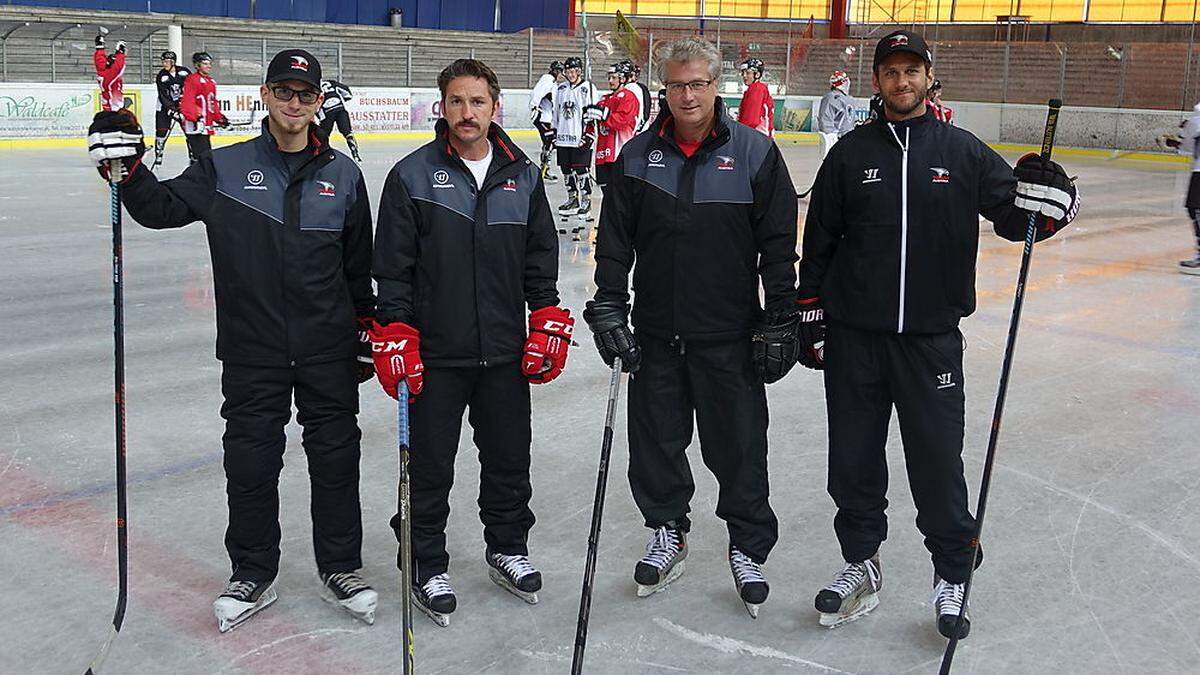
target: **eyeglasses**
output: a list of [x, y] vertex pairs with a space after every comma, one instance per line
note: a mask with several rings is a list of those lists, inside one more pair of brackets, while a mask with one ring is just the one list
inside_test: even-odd
[[688, 82], [669, 82], [665, 83], [665, 87], [668, 93], [677, 95], [682, 93], [686, 87], [694, 93], [699, 93], [703, 91], [715, 81], [709, 78], [708, 80], [695, 80]]
[[297, 90], [287, 87], [280, 86], [276, 87], [272, 87], [271, 91], [275, 98], [284, 102], [292, 100], [293, 96], [298, 96], [299, 100], [302, 104], [311, 104], [316, 102], [320, 94], [316, 91], [308, 89], [304, 90]]

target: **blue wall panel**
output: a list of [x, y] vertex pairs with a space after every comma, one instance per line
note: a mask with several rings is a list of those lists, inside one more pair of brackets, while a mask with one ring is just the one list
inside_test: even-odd
[[[489, 32], [493, 30], [496, 0], [255, 0], [255, 18], [265, 20], [288, 20], [369, 25], [386, 25], [390, 22], [388, 10], [395, 6], [403, 11], [404, 27], [482, 31]], [[33, 6], [62, 7], [90, 10], [99, 9], [132, 12], [151, 12], [241, 18], [249, 17], [249, 0], [5, 0], [6, 4]], [[501, 32], [515, 32], [529, 27], [566, 28], [569, 0], [501, 0]]]

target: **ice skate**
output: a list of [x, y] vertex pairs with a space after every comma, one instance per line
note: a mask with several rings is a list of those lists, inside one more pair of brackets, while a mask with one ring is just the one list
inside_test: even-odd
[[686, 533], [663, 525], [656, 529], [646, 547], [646, 554], [636, 565], [634, 578], [638, 586], [637, 593], [638, 597], [646, 597], [664, 589], [684, 572], [684, 561], [687, 555]]
[[755, 562], [732, 545], [729, 552], [729, 564], [740, 597], [752, 619], [757, 619], [760, 605], [767, 599], [769, 592], [769, 586], [759, 564]]
[[962, 623], [957, 636], [960, 640], [968, 636], [970, 629], [970, 622], [968, 608], [964, 606], [964, 584], [953, 584], [941, 579], [935, 573], [933, 593], [931, 601], [934, 607], [938, 631], [944, 637], [951, 639], [954, 635], [954, 630], [960, 610], [962, 614]]
[[450, 583], [448, 574], [442, 573], [431, 578], [421, 586], [414, 585], [411, 590], [414, 605], [440, 627], [447, 627], [450, 623], [450, 616], [455, 610], [457, 605], [455, 593]]
[[542, 579], [541, 574], [529, 561], [527, 556], [521, 555], [506, 555], [495, 553], [486, 554], [486, 561], [489, 567], [489, 576], [494, 583], [530, 604], [538, 604], [538, 592], [542, 586]]
[[378, 594], [372, 587], [365, 583], [357, 571], [321, 574], [322, 590], [321, 594], [323, 599], [340, 607], [356, 618], [370, 625], [374, 623]]
[[580, 206], [578, 196], [572, 192], [566, 202], [560, 205], [557, 210], [560, 216], [565, 219], [567, 217], [578, 213]]
[[217, 619], [219, 632], [224, 633], [233, 629], [276, 601], [277, 593], [273, 587], [273, 582], [260, 582], [231, 580], [225, 590], [213, 603], [214, 612]]
[[859, 619], [879, 605], [878, 592], [882, 584], [882, 577], [878, 553], [869, 560], [847, 564], [831, 584], [819, 592], [815, 599], [816, 609], [821, 613], [820, 625], [831, 628]]

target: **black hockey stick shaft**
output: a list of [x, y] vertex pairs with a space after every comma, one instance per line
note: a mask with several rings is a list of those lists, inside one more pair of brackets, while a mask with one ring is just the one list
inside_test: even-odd
[[620, 384], [621, 362], [619, 357], [614, 359], [612, 366], [606, 415], [588, 545], [586, 562], [571, 672], [575, 675], [582, 673], [584, 654], [586, 643], [597, 556], [613, 437], [613, 425]]
[[409, 394], [406, 381], [402, 379], [398, 386], [398, 438], [399, 460], [399, 493], [401, 580], [401, 585], [403, 669], [404, 675], [411, 675], [414, 671], [413, 621], [412, 612], [412, 553], [410, 480], [408, 471], [409, 453]]
[[[1030, 212], [1005, 349], [976, 510], [976, 522], [972, 540], [972, 558], [964, 588], [962, 605], [953, 630], [945, 650], [939, 671], [940, 675], [948, 675], [957, 645], [963, 616], [970, 594], [975, 566], [977, 562], [985, 513], [1009, 380], [1037, 227], [1037, 214]], [[1059, 114], [1062, 103], [1060, 99], [1051, 99], [1048, 103], [1047, 117], [1040, 154], [1043, 159], [1050, 160]]]
[[110, 163], [110, 216], [112, 235], [114, 350], [114, 409], [117, 513], [116, 520], [118, 567], [118, 595], [112, 623], [112, 629], [98, 653], [87, 669], [87, 675], [97, 672], [107, 655], [123, 624], [127, 603], [128, 556], [127, 546], [126, 475], [126, 433], [124, 355], [123, 289], [122, 216], [119, 182], [123, 179], [123, 164], [118, 160]]

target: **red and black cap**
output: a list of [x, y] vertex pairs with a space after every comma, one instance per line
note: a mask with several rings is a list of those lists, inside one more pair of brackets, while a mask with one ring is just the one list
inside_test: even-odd
[[318, 60], [310, 52], [300, 49], [288, 49], [277, 53], [269, 63], [265, 82], [269, 84], [289, 80], [297, 80], [312, 85], [315, 89], [320, 90], [321, 70]]
[[921, 36], [907, 30], [897, 30], [883, 37], [876, 45], [873, 62], [873, 69], [877, 68], [881, 62], [893, 54], [901, 52], [907, 52], [918, 56], [928, 64], [932, 65], [932, 56], [925, 41]]

